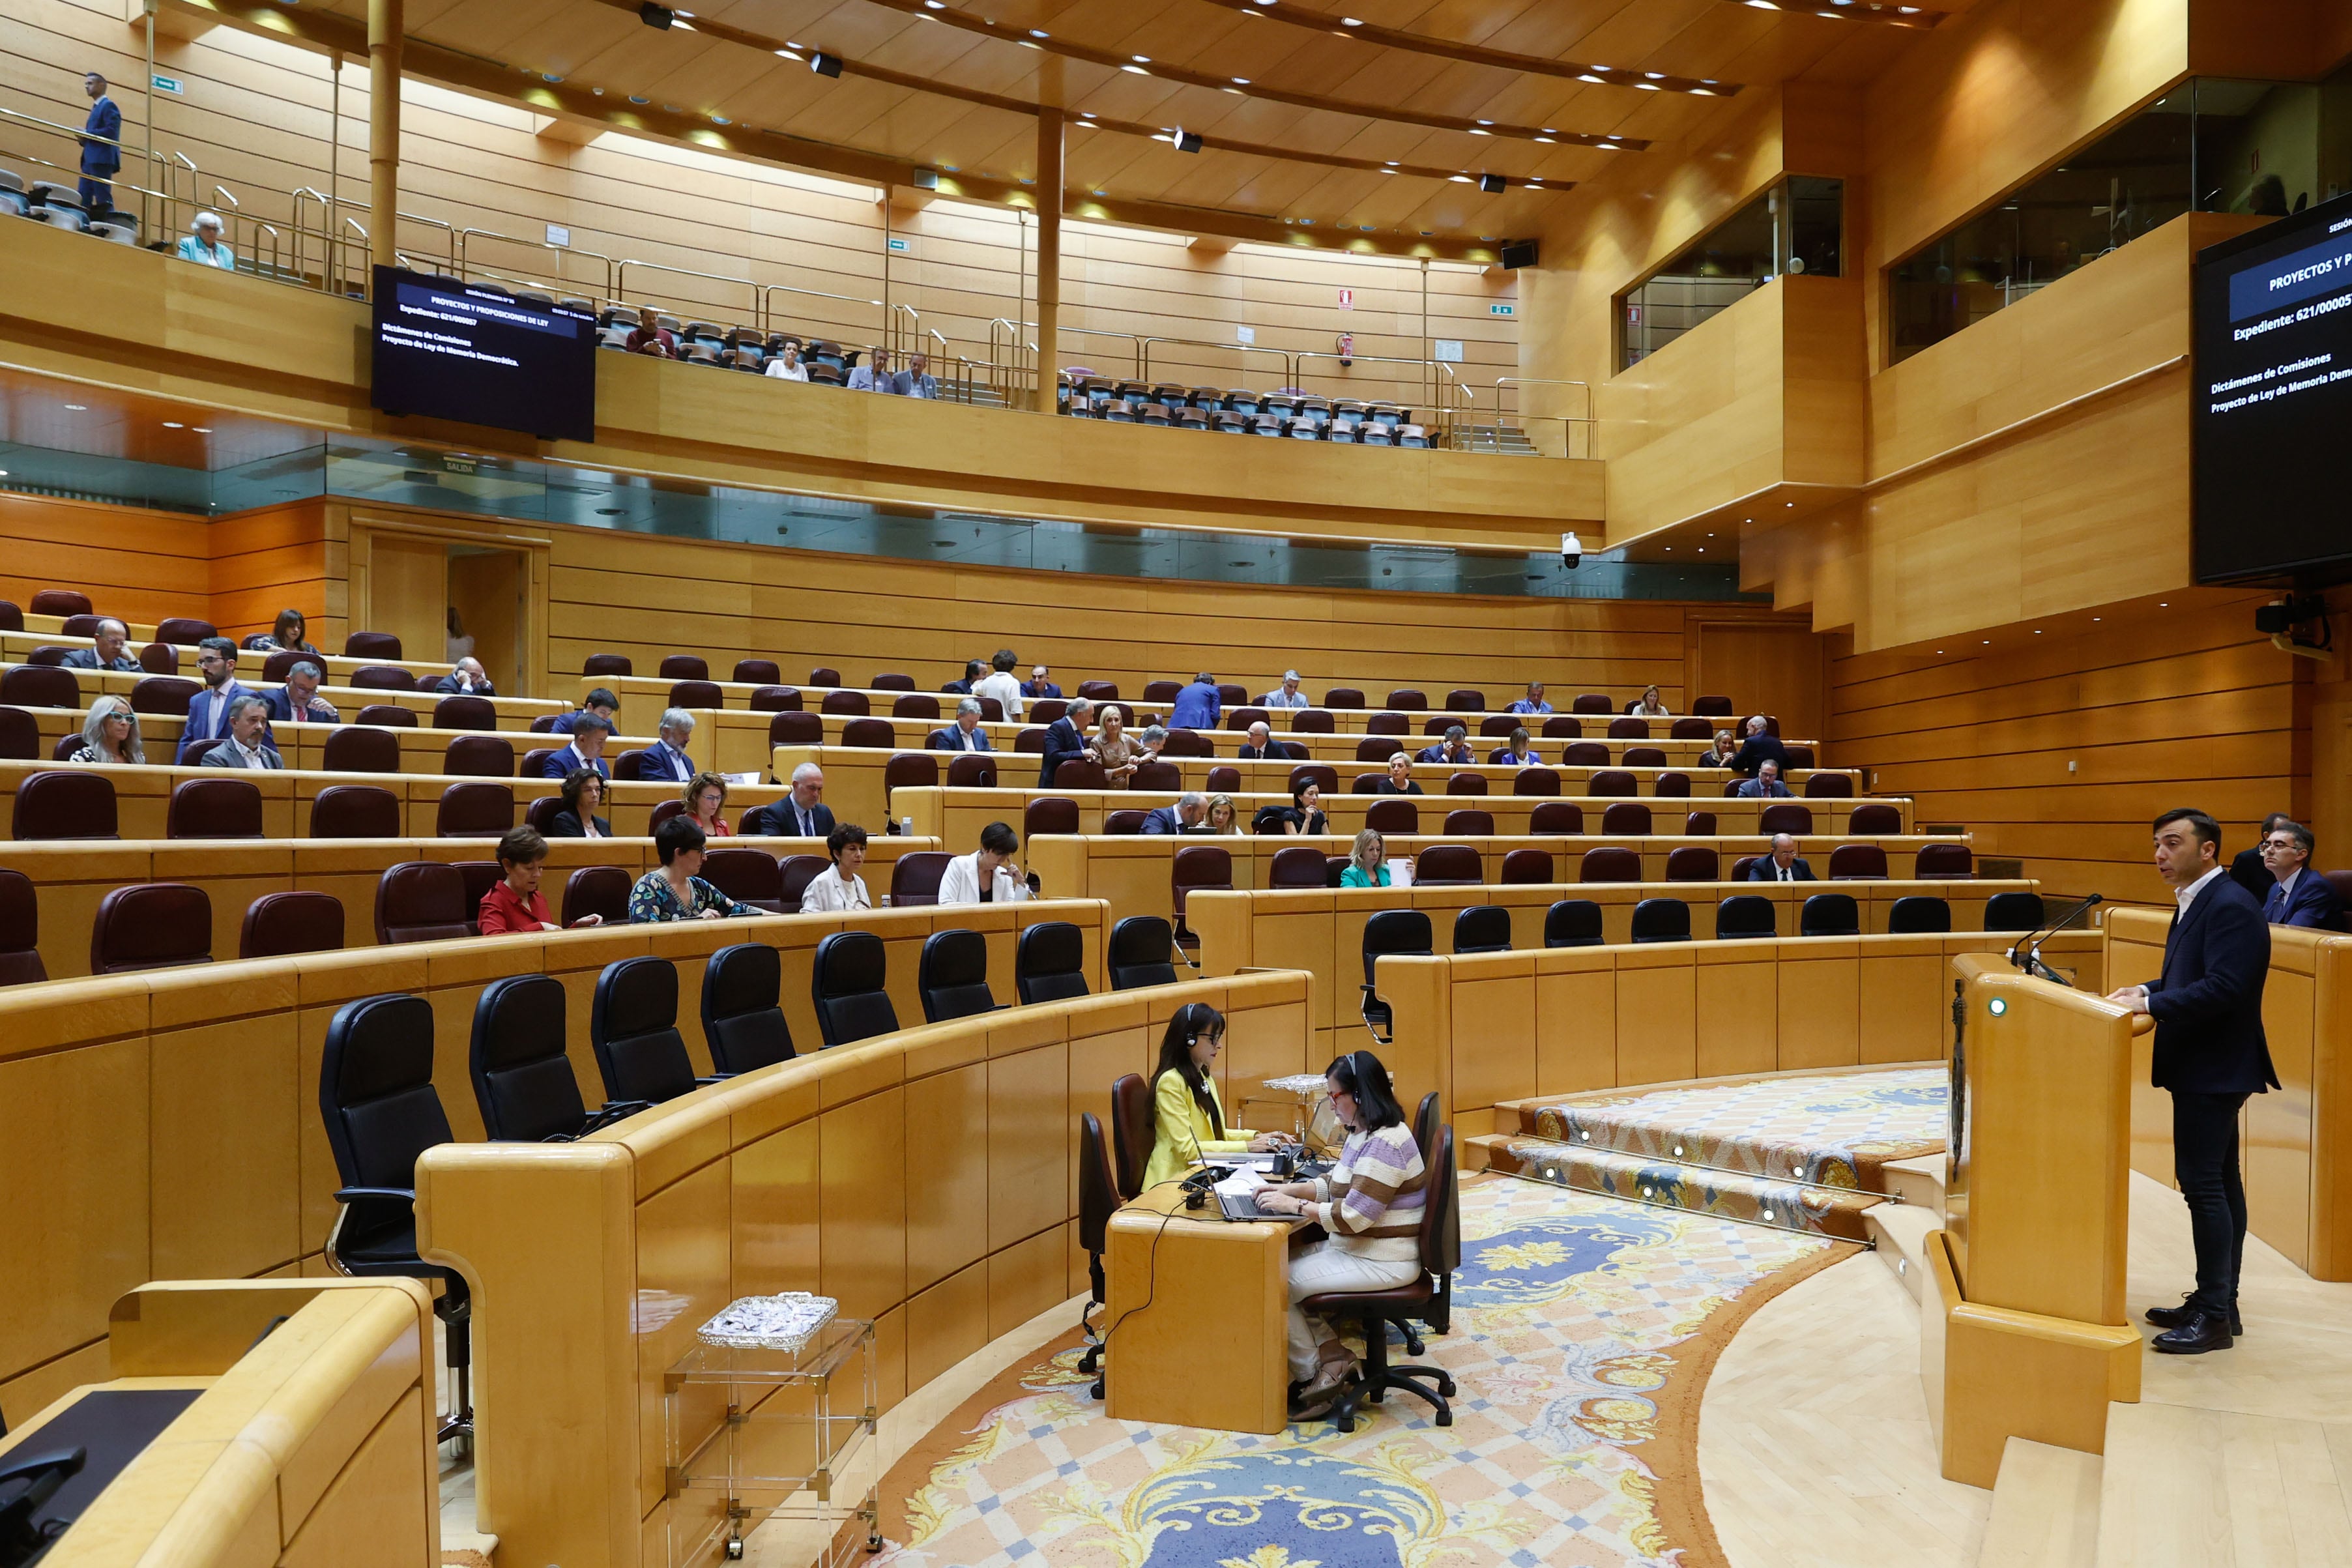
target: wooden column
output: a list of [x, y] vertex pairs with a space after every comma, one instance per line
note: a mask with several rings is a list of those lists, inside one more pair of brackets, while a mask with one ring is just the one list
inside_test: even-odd
[[372, 263], [385, 266], [396, 265], [396, 218], [398, 195], [399, 121], [404, 0], [368, 0], [368, 48], [371, 70], [371, 121], [369, 152], [371, 187], [369, 235]]
[[1035, 410], [1051, 414], [1056, 410], [1056, 373], [1058, 369], [1058, 313], [1060, 285], [1060, 229], [1064, 181], [1064, 110], [1057, 106], [1041, 105], [1038, 113], [1038, 141], [1035, 191], [1037, 195], [1036, 366]]

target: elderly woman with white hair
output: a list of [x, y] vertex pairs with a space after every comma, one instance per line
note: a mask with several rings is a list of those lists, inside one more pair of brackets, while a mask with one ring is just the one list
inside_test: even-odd
[[236, 258], [232, 248], [224, 242], [223, 220], [215, 213], [205, 211], [197, 214], [191, 226], [192, 232], [179, 242], [176, 253], [179, 258], [227, 270], [235, 270]]
[[125, 697], [104, 694], [93, 701], [82, 728], [84, 744], [67, 758], [71, 763], [138, 765], [146, 763], [137, 716]]

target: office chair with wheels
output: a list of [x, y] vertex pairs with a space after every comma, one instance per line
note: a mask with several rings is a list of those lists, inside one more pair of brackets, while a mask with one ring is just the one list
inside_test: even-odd
[[1379, 998], [1374, 986], [1375, 965], [1379, 956], [1429, 955], [1433, 954], [1433, 931], [1428, 913], [1416, 910], [1383, 910], [1373, 914], [1366, 922], [1362, 945], [1363, 974], [1360, 1009], [1364, 1023], [1379, 1044], [1391, 1044], [1391, 1009]]
[[875, 1037], [893, 1033], [899, 1027], [893, 1005], [885, 988], [887, 949], [882, 938], [869, 931], [848, 931], [828, 935], [819, 942], [814, 957], [812, 978], [813, 999], [824, 1047], [852, 1044]]
[[641, 955], [609, 964], [598, 977], [592, 1004], [591, 1039], [608, 1100], [658, 1103], [682, 1096], [705, 1084], [720, 1081], [727, 1074], [698, 1079], [677, 1024], [677, 977], [675, 964], [666, 958]]
[[1174, 942], [1169, 922], [1156, 916], [1130, 916], [1119, 920], [1112, 929], [1108, 959], [1109, 978], [1114, 992], [1175, 983]]
[[[1328, 1415], [1341, 1432], [1352, 1432], [1363, 1403], [1381, 1404], [1391, 1390], [1409, 1391], [1433, 1405], [1436, 1426], [1453, 1426], [1449, 1399], [1457, 1392], [1451, 1374], [1436, 1366], [1391, 1363], [1388, 1353], [1387, 1326], [1411, 1319], [1425, 1321], [1450, 1311], [1450, 1277], [1460, 1259], [1458, 1187], [1454, 1164], [1454, 1129], [1441, 1125], [1433, 1134], [1424, 1210], [1419, 1234], [1421, 1271], [1411, 1282], [1384, 1291], [1324, 1293], [1307, 1297], [1297, 1304], [1309, 1313], [1360, 1323], [1367, 1349], [1361, 1379], [1335, 1403]], [[1432, 1280], [1449, 1281], [1444, 1291]]]
[[1034, 923], [1023, 931], [1016, 949], [1015, 970], [1016, 993], [1022, 1005], [1081, 997], [1090, 994], [1084, 975], [1083, 935], [1079, 928], [1071, 922], [1055, 921]]
[[1079, 1173], [1079, 1238], [1088, 1258], [1089, 1304], [1081, 1318], [1088, 1346], [1078, 1364], [1078, 1371], [1094, 1376], [1090, 1395], [1098, 1401], [1105, 1395], [1101, 1363], [1105, 1343], [1090, 1314], [1108, 1300], [1104, 1263], [1109, 1221], [1119, 1206], [1120, 1197], [1100, 1121], [1090, 1112], [1081, 1114], [1081, 1149]]
[[487, 987], [477, 1003], [469, 1043], [469, 1072], [488, 1137], [492, 1141], [569, 1142], [645, 1107], [642, 1102], [613, 1101], [593, 1114], [587, 1110], [565, 1045], [566, 994], [561, 980], [541, 973], [504, 977]]
[[937, 1023], [986, 1013], [998, 1009], [987, 980], [987, 942], [981, 932], [965, 928], [933, 932], [923, 943], [919, 965], [919, 990], [927, 1023]]
[[713, 952], [706, 966], [700, 1005], [703, 1030], [715, 1070], [736, 1075], [792, 1058], [796, 1055], [788, 1024], [781, 1009], [781, 962], [777, 950], [762, 942], [734, 944]]
[[1115, 1188], [1121, 1202], [1131, 1201], [1141, 1194], [1145, 1174], [1156, 1138], [1156, 1121], [1151, 1087], [1142, 1076], [1130, 1073], [1115, 1079], [1111, 1088], [1111, 1106]]

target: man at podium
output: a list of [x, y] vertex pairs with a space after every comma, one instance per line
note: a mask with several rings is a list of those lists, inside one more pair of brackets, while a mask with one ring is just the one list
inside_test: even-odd
[[2238, 1114], [2249, 1095], [2279, 1087], [2263, 1031], [2262, 1005], [2271, 942], [2261, 905], [2224, 871], [2217, 821], [2201, 811], [2185, 808], [2167, 812], [2153, 823], [2156, 869], [2174, 889], [2177, 905], [2158, 980], [2113, 992], [2110, 1002], [2155, 1016], [2152, 1083], [2172, 1094], [2176, 1178], [2189, 1212], [2198, 1281], [2179, 1308], [2150, 1308], [2146, 1318], [2165, 1330], [2152, 1344], [2161, 1353], [2193, 1354], [2229, 1348], [2242, 1331], [2236, 1288], [2247, 1220], [2238, 1142]]

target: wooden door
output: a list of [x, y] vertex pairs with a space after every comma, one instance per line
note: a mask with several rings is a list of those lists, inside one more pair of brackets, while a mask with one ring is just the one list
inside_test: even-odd
[[1797, 742], [1820, 740], [1826, 717], [1823, 690], [1825, 664], [1822, 637], [1805, 626], [1749, 623], [1701, 624], [1696, 694], [1730, 696], [1740, 719], [1756, 712], [1778, 715], [1783, 736]]

